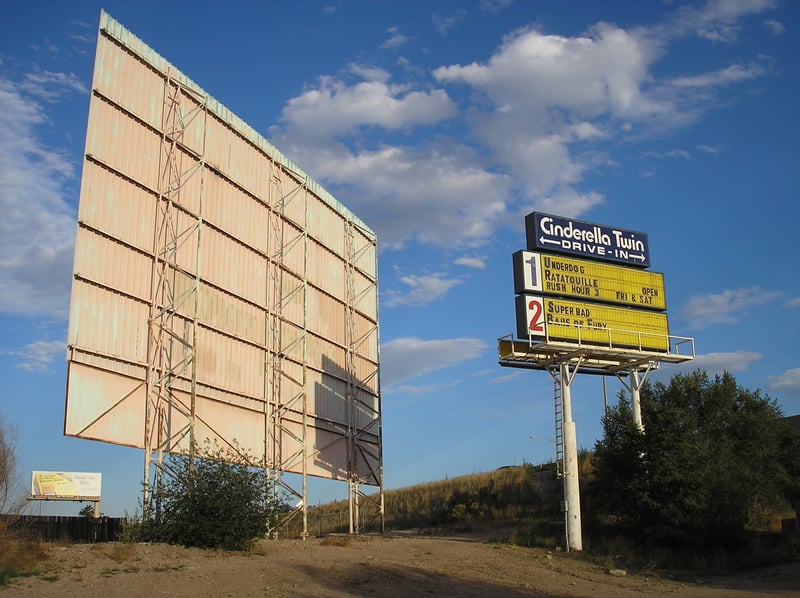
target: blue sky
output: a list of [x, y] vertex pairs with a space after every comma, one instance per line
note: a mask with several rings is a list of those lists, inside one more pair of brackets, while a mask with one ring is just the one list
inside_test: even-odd
[[[385, 487], [389, 489], [513, 464], [546, 462], [553, 456], [553, 383], [548, 373], [500, 368], [495, 339], [515, 331], [512, 253], [525, 247], [524, 215], [537, 210], [648, 233], [652, 270], [664, 273], [671, 334], [695, 337], [697, 359], [687, 367], [732, 372], [741, 386], [773, 396], [787, 415], [800, 414], [800, 269], [798, 265], [800, 164], [799, 3], [766, 0], [543, 3], [507, 0], [407, 2], [380, 1], [236, 2], [112, 2], [0, 2], [0, 374], [0, 415], [17, 429], [18, 473], [25, 488], [34, 469], [102, 472], [104, 513], [114, 516], [137, 510], [143, 463], [142, 451], [63, 436], [67, 315], [82, 157], [98, 19], [101, 7], [277, 146], [378, 232]], [[591, 447], [602, 432], [603, 384], [598, 376], [579, 376], [571, 391], [579, 446]], [[347, 497], [346, 484], [310, 481], [310, 503]], [[76, 513], [80, 505], [35, 504], [34, 511]], [[665, 380], [679, 369], [665, 365], [650, 378]], [[612, 402], [621, 386], [611, 378], [607, 391]]]

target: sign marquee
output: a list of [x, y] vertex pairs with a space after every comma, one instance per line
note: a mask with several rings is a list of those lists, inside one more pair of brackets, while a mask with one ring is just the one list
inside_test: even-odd
[[516, 300], [518, 333], [519, 338], [543, 339], [547, 341], [560, 341], [600, 345], [611, 347], [628, 347], [636, 349], [664, 351], [668, 350], [668, 321], [665, 313], [548, 297], [529, 295], [517, 295]]
[[521, 250], [513, 254], [513, 262], [515, 293], [541, 293], [549, 295], [556, 295], [607, 302], [635, 307], [662, 310], [666, 309], [663, 275], [655, 272], [613, 264], [571, 258], [555, 254], [545, 254]]
[[527, 247], [530, 251], [538, 250], [569, 254], [606, 261], [615, 262], [642, 268], [650, 266], [649, 246], [646, 234], [639, 232], [585, 222], [573, 219], [536, 212], [532, 212], [525, 217]]
[[539, 344], [561, 343], [584, 346], [592, 345], [604, 350], [621, 348], [644, 352], [670, 352], [670, 344], [663, 274], [647, 270], [650, 263], [648, 240], [645, 233], [532, 211], [525, 217], [527, 249], [513, 253], [514, 291], [516, 295], [517, 337]]

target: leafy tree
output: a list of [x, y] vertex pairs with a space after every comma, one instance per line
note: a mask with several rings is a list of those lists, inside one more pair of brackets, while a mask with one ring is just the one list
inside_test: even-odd
[[644, 450], [644, 436], [634, 422], [630, 403], [621, 392], [618, 404], [611, 407], [603, 419], [604, 437], [595, 444], [593, 460], [593, 471], [590, 481], [588, 500], [597, 502], [597, 507], [600, 512], [622, 521], [634, 529], [641, 523], [640, 519], [645, 510], [641, 502], [647, 495], [643, 486], [646, 480], [646, 463], [641, 457]]
[[79, 516], [87, 518], [94, 518], [94, 504], [87, 504], [82, 507], [79, 511]]
[[668, 385], [661, 383], [643, 385], [640, 395], [645, 432], [633, 425], [630, 406], [624, 396], [604, 419], [604, 436], [595, 446], [595, 476], [589, 490], [602, 512], [626, 526], [642, 540], [680, 547], [735, 546], [748, 526], [767, 510], [785, 508], [794, 491], [800, 497], [800, 436], [786, 424], [775, 401], [766, 396], [740, 388], [729, 372], [710, 380], [705, 372], [697, 371], [691, 374], [674, 376]]
[[245, 550], [257, 539], [265, 536], [278, 511], [285, 510], [285, 506], [270, 494], [265, 469], [248, 465], [249, 459], [233, 450], [207, 446], [203, 456], [193, 458], [182, 455], [171, 455], [166, 462], [170, 473], [152, 497], [153, 504], [148, 511], [150, 518], [142, 522], [142, 539], [207, 548], [221, 548], [231, 550]]

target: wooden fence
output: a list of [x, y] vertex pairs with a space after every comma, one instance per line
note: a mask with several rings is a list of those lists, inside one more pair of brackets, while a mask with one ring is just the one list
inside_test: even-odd
[[97, 519], [80, 516], [7, 515], [0, 515], [0, 521], [4, 522], [9, 529], [23, 534], [27, 537], [36, 538], [47, 541], [59, 541], [81, 543], [109, 542], [118, 540], [121, 535], [125, 518], [101, 517]]

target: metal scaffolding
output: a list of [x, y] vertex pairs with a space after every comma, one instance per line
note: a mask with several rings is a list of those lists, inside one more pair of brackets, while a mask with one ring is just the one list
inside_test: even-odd
[[[271, 387], [267, 392], [265, 403], [267, 410], [265, 439], [268, 445], [264, 455], [272, 455], [271, 462], [267, 463], [271, 484], [272, 501], [277, 504], [281, 490], [300, 500], [282, 521], [284, 525], [299, 512], [302, 516], [302, 538], [307, 537], [307, 442], [308, 420], [307, 385], [308, 235], [306, 229], [308, 206], [308, 193], [305, 178], [295, 185], [280, 166], [273, 163], [271, 191], [274, 195], [270, 216], [273, 253], [270, 257], [269, 268], [272, 284], [272, 303], [269, 320], [271, 344], [268, 367], [271, 371]], [[297, 296], [303, 307], [302, 323], [293, 322], [285, 313], [286, 304]], [[286, 263], [289, 251], [302, 251], [302, 273], [291, 272]], [[296, 467], [299, 462], [301, 473], [301, 489], [296, 489], [283, 478], [282, 473]], [[295, 202], [302, 204], [303, 222], [290, 225], [285, 211]], [[299, 435], [295, 430], [297, 422], [292, 417], [298, 413], [301, 419]], [[293, 188], [284, 193], [284, 182]]]
[[[360, 347], [373, 335], [379, 334], [377, 324], [360, 334], [356, 328], [356, 315], [363, 300], [374, 296], [377, 302], [377, 275], [373, 275], [358, 266], [360, 259], [368, 252], [376, 252], [376, 245], [374, 241], [358, 247], [356, 243], [358, 224], [348, 219], [345, 231], [347, 300], [345, 309], [347, 346], [346, 351], [347, 399], [348, 419], [347, 443], [349, 524], [350, 534], [358, 533], [366, 526], [379, 518], [382, 534], [385, 527], [382, 453], [379, 449], [377, 453], [370, 447], [377, 445], [380, 449], [381, 421], [378, 362], [370, 363], [365, 361], [367, 370], [362, 379], [357, 362]], [[362, 492], [360, 486], [365, 483], [379, 486], [379, 492], [377, 500]], [[360, 290], [356, 283], [357, 274], [368, 283]], [[361, 398], [372, 396], [377, 402], [377, 408], [368, 401]], [[377, 392], [375, 396], [368, 387], [369, 382], [374, 382]], [[362, 515], [362, 507], [367, 507], [366, 517]]]
[[[203, 220], [203, 178], [205, 170], [204, 150], [198, 155], [188, 149], [182, 141], [187, 126], [197, 118], [203, 118], [203, 131], [207, 117], [207, 98], [181, 84], [166, 73], [164, 87], [159, 164], [159, 184], [152, 255], [153, 264], [150, 305], [144, 436], [144, 452], [143, 508], [146, 516], [151, 505], [151, 483], [158, 489], [163, 479], [164, 454], [172, 451], [173, 443], [188, 436], [190, 457], [195, 455], [196, 351], [198, 328], [200, 238]], [[194, 214], [188, 213], [180, 195], [188, 179], [196, 176], [200, 178], [199, 211]], [[184, 244], [193, 244], [196, 262], [193, 277], [179, 266], [178, 253]], [[189, 392], [191, 404], [187, 405], [174, 394], [177, 389]], [[191, 277], [192, 282], [185, 290], [176, 282], [179, 276]], [[173, 430], [173, 425], [177, 422], [176, 413], [186, 422], [181, 429]], [[181, 158], [185, 152], [193, 158], [187, 168]], [[188, 217], [183, 227], [181, 213]], [[156, 464], [155, 472], [151, 471], [154, 457]]]

